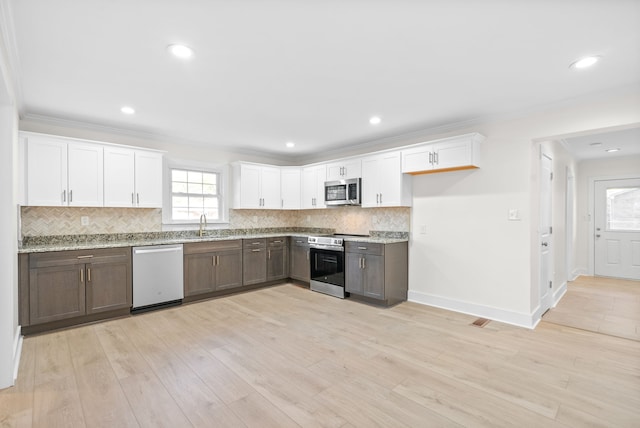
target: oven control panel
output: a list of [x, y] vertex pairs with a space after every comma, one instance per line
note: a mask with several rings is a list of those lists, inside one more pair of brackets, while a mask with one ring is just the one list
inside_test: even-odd
[[311, 244], [327, 245], [336, 246], [342, 246], [343, 244], [343, 239], [341, 238], [329, 237], [325, 236], [323, 237], [313, 237], [313, 236], [308, 238], [308, 243]]

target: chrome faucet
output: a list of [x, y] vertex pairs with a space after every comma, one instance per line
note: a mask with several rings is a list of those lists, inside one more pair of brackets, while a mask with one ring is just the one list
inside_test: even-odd
[[[206, 216], [203, 212], [200, 217], [199, 232], [199, 236], [202, 237], [203, 235], [204, 230], [207, 226], [207, 221]], [[204, 228], [203, 227], [204, 224]]]

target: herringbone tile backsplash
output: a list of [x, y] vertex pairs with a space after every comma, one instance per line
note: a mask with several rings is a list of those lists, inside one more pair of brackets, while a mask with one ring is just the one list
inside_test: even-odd
[[[358, 234], [367, 234], [371, 231], [387, 231], [410, 232], [410, 208], [379, 208], [339, 207], [334, 209], [282, 211], [278, 210], [230, 210], [230, 222], [222, 227], [232, 229], [247, 229], [285, 227], [319, 228], [332, 229], [339, 233]], [[163, 230], [161, 209], [123, 208], [40, 207], [39, 207], [21, 207], [22, 236], [41, 236], [91, 234], [134, 233], [155, 232]], [[80, 223], [83, 216], [88, 217], [89, 225], [85, 226]], [[197, 224], [183, 229], [193, 229]]]
[[[22, 236], [40, 236], [86, 234], [129, 233], [162, 231], [161, 209], [129, 208], [50, 207], [21, 207]], [[89, 217], [89, 225], [85, 226], [80, 223], [83, 216]]]

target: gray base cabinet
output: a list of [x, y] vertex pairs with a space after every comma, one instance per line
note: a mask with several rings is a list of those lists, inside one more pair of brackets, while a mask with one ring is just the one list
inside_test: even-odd
[[267, 259], [266, 238], [262, 238], [258, 239], [243, 239], [243, 285], [249, 285], [262, 283], [267, 281]]
[[267, 281], [279, 280], [287, 278], [289, 275], [288, 241], [286, 237], [267, 238]]
[[184, 244], [184, 296], [188, 297], [242, 286], [242, 263], [242, 240], [230, 240], [196, 243], [190, 243]]
[[385, 305], [390, 305], [407, 300], [408, 282], [408, 247], [407, 242], [403, 242], [388, 244], [353, 242], [347, 242], [345, 246], [345, 289], [354, 297], [361, 296], [375, 301]]
[[38, 253], [20, 257], [21, 268], [20, 289], [21, 322], [22, 326], [28, 326], [81, 317], [98, 313], [130, 309], [132, 302], [131, 249], [126, 248]]
[[290, 241], [290, 254], [289, 261], [290, 259], [289, 277], [301, 281], [308, 283], [310, 282], [310, 264], [308, 239], [305, 237], [292, 237]]

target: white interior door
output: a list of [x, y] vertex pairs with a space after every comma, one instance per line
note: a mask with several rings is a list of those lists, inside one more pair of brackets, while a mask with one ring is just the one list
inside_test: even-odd
[[606, 180], [595, 181], [594, 192], [594, 275], [620, 278], [640, 280], [640, 178], [632, 178], [630, 179]]
[[540, 259], [540, 299], [541, 313], [545, 312], [552, 306], [552, 284], [553, 272], [552, 239], [552, 160], [547, 154], [542, 154], [541, 158], [540, 181], [540, 223], [539, 227]]

